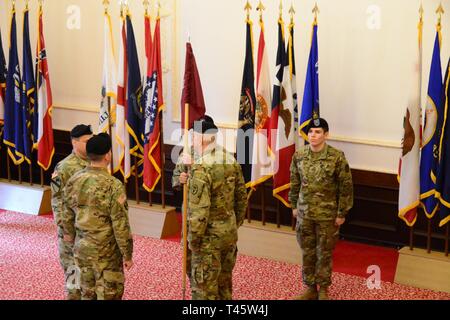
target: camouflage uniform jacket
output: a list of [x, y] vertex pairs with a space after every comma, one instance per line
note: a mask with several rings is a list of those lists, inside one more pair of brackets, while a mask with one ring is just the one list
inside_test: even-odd
[[289, 198], [292, 208], [298, 208], [298, 213], [300, 218], [312, 219], [320, 221], [333, 220], [337, 217], [344, 218], [353, 205], [353, 189], [352, 178], [349, 166], [343, 152], [336, 149], [326, 144], [323, 150], [317, 153], [312, 152], [309, 145], [300, 148], [294, 155], [290, 166], [291, 184]]
[[[183, 154], [182, 152], [178, 158], [177, 163], [173, 172], [172, 179], [172, 185], [173, 189], [180, 190], [182, 187], [179, 180], [180, 175], [184, 172], [187, 173], [188, 171], [188, 166], [183, 163], [182, 154]], [[193, 147], [190, 147], [190, 154], [192, 159], [194, 159], [198, 158], [198, 154], [195, 154]], [[216, 146], [216, 150], [221, 149], [223, 152], [227, 152], [224, 148], [220, 146]]]
[[89, 257], [111, 257], [120, 252], [124, 260], [132, 260], [133, 242], [128, 217], [128, 207], [125, 189], [121, 181], [110, 175], [106, 169], [100, 168], [88, 167], [73, 176], [69, 181], [65, 189], [65, 193], [67, 216], [63, 222], [64, 234], [76, 236], [74, 250], [84, 249], [89, 252]]
[[199, 246], [204, 239], [213, 243], [237, 242], [237, 229], [244, 221], [247, 205], [247, 195], [244, 181], [240, 165], [236, 161], [234, 156], [224, 150], [223, 147], [218, 146], [209, 150], [196, 160], [192, 166], [189, 182], [188, 209], [189, 207], [188, 222], [189, 228], [188, 239], [192, 247]]
[[78, 156], [73, 152], [68, 156], [57, 164], [53, 173], [51, 181], [51, 186], [52, 196], [51, 203], [55, 221], [58, 227], [62, 227], [61, 219], [64, 215], [64, 188], [70, 178], [76, 173], [82, 170], [88, 166], [89, 162], [83, 159]]

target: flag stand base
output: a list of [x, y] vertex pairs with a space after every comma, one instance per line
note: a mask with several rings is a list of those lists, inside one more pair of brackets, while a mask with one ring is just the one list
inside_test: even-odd
[[260, 221], [253, 221], [249, 224], [246, 220], [243, 225], [238, 230], [238, 243], [237, 243], [239, 254], [243, 254], [251, 256], [265, 258], [288, 263], [298, 264], [302, 264], [302, 253], [296, 238], [296, 233], [291, 227], [283, 226], [278, 229], [276, 224], [267, 223], [263, 226]]
[[36, 184], [32, 186], [24, 182], [20, 184], [16, 181], [9, 181], [2, 179], [0, 181], [0, 209], [34, 215], [40, 215], [52, 213], [51, 202], [51, 192], [50, 187], [46, 186], [42, 187]]
[[160, 239], [177, 235], [180, 231], [181, 227], [174, 207], [170, 207], [162, 208], [162, 205], [155, 204], [151, 206], [147, 203], [138, 204], [134, 201], [129, 200], [128, 203], [129, 207], [128, 212], [131, 230], [133, 234]]
[[404, 247], [399, 250], [399, 258], [394, 282], [397, 283], [421, 288], [450, 293], [450, 256], [446, 257], [444, 253], [432, 251], [428, 254], [426, 250], [418, 248], [411, 250], [408, 247]]

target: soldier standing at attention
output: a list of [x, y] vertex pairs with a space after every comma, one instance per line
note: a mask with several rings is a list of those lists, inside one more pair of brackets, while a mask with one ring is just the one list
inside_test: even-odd
[[57, 164], [52, 175], [51, 184], [52, 197], [51, 202], [53, 214], [57, 227], [58, 243], [58, 247], [60, 262], [65, 274], [65, 283], [66, 299], [71, 300], [80, 300], [80, 290], [71, 286], [67, 280], [75, 271], [75, 264], [72, 249], [74, 243], [66, 240], [63, 236], [63, 230], [61, 220], [64, 215], [64, 202], [63, 200], [64, 188], [69, 179], [77, 172], [85, 168], [88, 164], [86, 152], [86, 143], [92, 136], [91, 126], [81, 124], [74, 127], [70, 133], [73, 150], [71, 154]]
[[193, 300], [232, 300], [232, 273], [236, 260], [238, 235], [237, 231], [244, 221], [247, 205], [247, 194], [241, 168], [233, 156], [221, 147], [216, 146], [216, 139], [217, 127], [211, 122], [203, 121], [194, 123], [194, 135], [193, 142], [194, 150], [198, 157], [192, 165], [189, 179], [188, 212], [188, 236], [189, 247], [192, 253], [191, 262], [191, 287]]
[[294, 154], [290, 168], [291, 176], [291, 185], [289, 198], [293, 211], [293, 216], [297, 218], [296, 230], [303, 254], [303, 281], [308, 287], [305, 293], [295, 299], [303, 300], [328, 300], [328, 288], [331, 284], [332, 262], [332, 252], [338, 239], [339, 227], [344, 223], [346, 215], [353, 205], [353, 187], [350, 169], [343, 152], [329, 146], [326, 142], [329, 130], [328, 123], [322, 117], [310, 121], [308, 127], [308, 139], [310, 144], [302, 147]]
[[[188, 169], [191, 163], [194, 158], [194, 150], [192, 146], [191, 146], [188, 154], [184, 154], [184, 150], [179, 156], [172, 176], [172, 188], [177, 191], [182, 191], [183, 185], [186, 184], [189, 176]], [[191, 267], [191, 253], [188, 247], [187, 251], [186, 272], [190, 280], [191, 279], [190, 275]], [[205, 115], [197, 121], [206, 121], [210, 122], [214, 124], [214, 120], [208, 115]]]
[[108, 134], [102, 133], [91, 138], [86, 145], [87, 155], [91, 162], [87, 168], [74, 175], [68, 182], [65, 190], [67, 219], [63, 221], [64, 235], [75, 240], [74, 249], [74, 257], [80, 273], [80, 281], [82, 300], [106, 300], [121, 299], [124, 291], [124, 278], [123, 265], [128, 271], [133, 265], [132, 258], [133, 242], [128, 219], [128, 207], [125, 189], [121, 181], [110, 175], [107, 169], [111, 159], [111, 140]]

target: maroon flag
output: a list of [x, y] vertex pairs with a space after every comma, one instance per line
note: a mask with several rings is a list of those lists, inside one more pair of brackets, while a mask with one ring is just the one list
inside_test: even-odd
[[185, 72], [184, 79], [184, 85], [182, 93], [181, 106], [181, 116], [182, 114], [181, 125], [182, 129], [184, 129], [185, 120], [185, 111], [184, 107], [186, 103], [189, 104], [189, 128], [192, 128], [193, 122], [203, 117], [206, 111], [202, 89], [201, 83], [196, 63], [191, 44], [187, 42], [186, 47]]

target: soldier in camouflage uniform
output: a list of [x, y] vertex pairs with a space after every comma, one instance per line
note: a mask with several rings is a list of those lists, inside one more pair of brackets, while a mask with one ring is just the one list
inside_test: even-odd
[[133, 244], [128, 218], [128, 209], [126, 193], [122, 182], [110, 175], [107, 169], [111, 159], [111, 140], [107, 133], [102, 133], [89, 140], [86, 147], [88, 157], [91, 161], [90, 166], [74, 175], [67, 184], [65, 191], [67, 217], [63, 222], [64, 234], [70, 237], [75, 237], [74, 252], [75, 261], [79, 269], [82, 300], [89, 300], [99, 299], [103, 300], [121, 299], [124, 291], [124, 278], [123, 265], [127, 270], [133, 266], [132, 258]]
[[[187, 183], [188, 175], [189, 177], [188, 171], [190, 164], [195, 157], [194, 153], [194, 149], [191, 145], [190, 150], [188, 155], [184, 155], [184, 149], [178, 158], [172, 177], [172, 188], [177, 191], [182, 191], [183, 185]], [[187, 247], [186, 271], [189, 278], [190, 278], [191, 262], [191, 251]], [[214, 124], [214, 120], [209, 115], [205, 115], [197, 121], [206, 121], [210, 122]], [[184, 162], [190, 163], [186, 165]]]
[[[297, 298], [304, 300], [328, 300], [328, 288], [331, 284], [332, 262], [332, 252], [338, 239], [339, 227], [344, 223], [346, 215], [353, 205], [353, 187], [350, 169], [344, 153], [326, 144], [328, 136], [328, 124], [324, 119], [319, 118], [311, 121], [308, 127], [308, 139], [310, 144], [301, 148], [294, 154], [291, 165], [291, 184], [289, 199], [293, 209], [293, 214], [297, 219], [296, 229], [303, 254], [303, 281], [308, 287], [305, 293]], [[318, 293], [317, 286], [320, 288]]]
[[63, 230], [61, 220], [64, 215], [64, 199], [63, 195], [65, 186], [69, 179], [77, 172], [85, 168], [88, 164], [86, 152], [86, 143], [92, 136], [92, 132], [90, 126], [80, 124], [76, 126], [72, 129], [70, 134], [73, 147], [73, 152], [68, 156], [57, 164], [53, 173], [51, 182], [52, 200], [51, 198], [52, 209], [57, 227], [58, 246], [60, 262], [65, 274], [65, 284], [66, 298], [69, 300], [79, 300], [81, 296], [79, 288], [75, 288], [67, 281], [71, 275], [75, 272], [75, 264], [72, 250], [73, 244], [69, 239], [64, 239], [63, 234]]
[[191, 272], [191, 280], [192, 300], [214, 300], [218, 299], [231, 300], [232, 296], [232, 272], [236, 261], [237, 249], [238, 229], [243, 223], [247, 206], [247, 194], [241, 168], [233, 156], [221, 147], [217, 147], [215, 142], [217, 127], [212, 123], [205, 121], [194, 124], [194, 149], [199, 156], [192, 165], [189, 179], [188, 222], [188, 237], [189, 247], [192, 251]]

